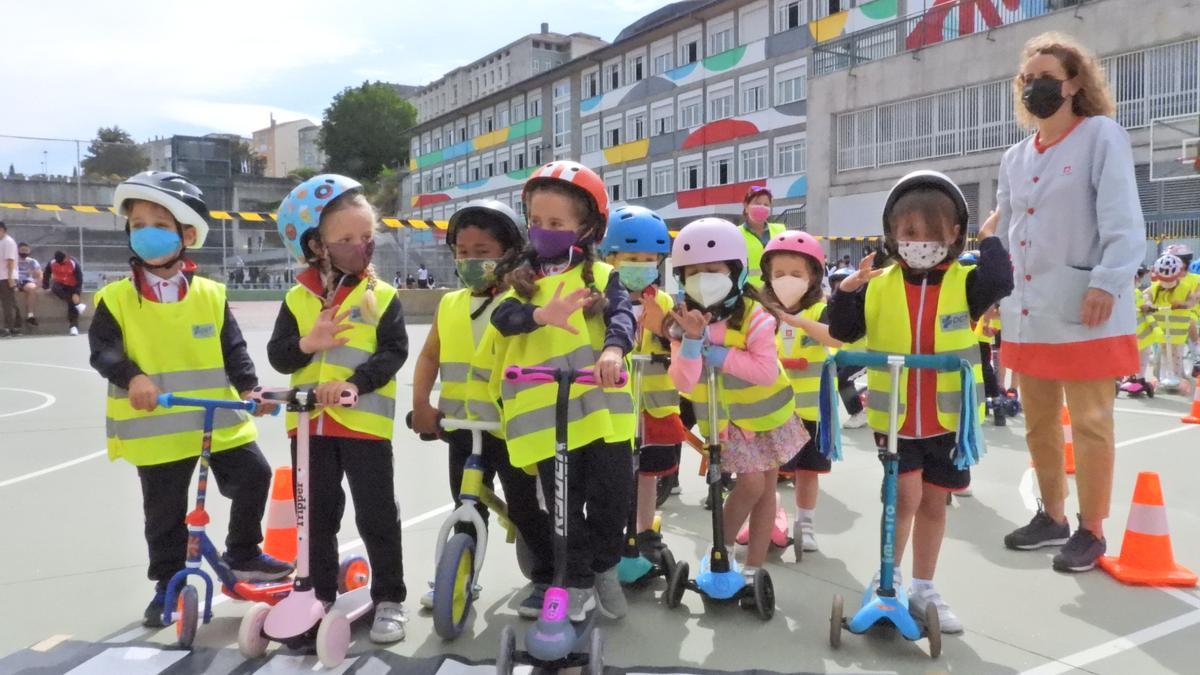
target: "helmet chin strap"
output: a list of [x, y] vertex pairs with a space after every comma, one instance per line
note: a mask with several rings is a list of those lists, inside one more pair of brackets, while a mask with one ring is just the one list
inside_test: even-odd
[[134, 258], [140, 266], [146, 269], [153, 270], [165, 269], [171, 267], [183, 259], [187, 250], [187, 245], [181, 247], [179, 252], [168, 261], [160, 264], [151, 264], [135, 254]]

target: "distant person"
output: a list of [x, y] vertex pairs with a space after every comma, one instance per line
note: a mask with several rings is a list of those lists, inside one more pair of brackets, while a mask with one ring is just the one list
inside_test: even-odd
[[425, 265], [421, 263], [417, 275], [417, 288], [425, 289], [429, 287], [429, 273]]
[[7, 233], [7, 227], [4, 222], [0, 220], [0, 337], [4, 337], [20, 335], [21, 323], [15, 293], [18, 281], [17, 263], [18, 259], [18, 248], [16, 243]]
[[78, 319], [81, 313], [86, 309], [86, 305], [81, 302], [83, 275], [82, 267], [74, 257], [66, 255], [63, 251], [59, 250], [54, 253], [53, 261], [48, 264], [47, 273], [43, 275], [42, 285], [67, 304], [70, 335], [78, 335]]
[[397, 271], [394, 276], [393, 282], [393, 286], [399, 288], [403, 287], [403, 280], [399, 271]]
[[35, 310], [38, 294], [38, 289], [41, 284], [42, 268], [38, 260], [32, 257], [30, 247], [27, 243], [21, 241], [18, 245], [18, 279], [17, 290], [24, 295], [27, 315], [26, 321], [29, 325], [37, 327], [38, 323], [35, 314]]
[[416, 279], [412, 273], [409, 273], [406, 278], [405, 283], [405, 288], [412, 289], [416, 287]]

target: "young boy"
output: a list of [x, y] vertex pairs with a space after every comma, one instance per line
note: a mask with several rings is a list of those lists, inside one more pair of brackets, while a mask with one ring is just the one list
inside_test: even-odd
[[[244, 339], [226, 301], [224, 286], [194, 274], [197, 266], [184, 256], [188, 247], [201, 247], [207, 234], [207, 209], [200, 190], [175, 173], [146, 171], [127, 180], [116, 189], [114, 206], [127, 220], [126, 228], [135, 257], [131, 262], [132, 277], [108, 284], [96, 294], [96, 311], [89, 334], [92, 366], [109, 381], [106, 421], [109, 459], [123, 458], [137, 467], [141, 485], [149, 560], [148, 577], [156, 583], [154, 596], [144, 612], [143, 626], [162, 628], [165, 590], [172, 576], [185, 566], [187, 538], [186, 515], [193, 470], [200, 451], [204, 415], [196, 410], [167, 410], [156, 406], [160, 392], [232, 400], [247, 398], [258, 382]], [[264, 581], [287, 577], [293, 567], [260, 552], [261, 522], [268, 494], [271, 470], [256, 444], [256, 427], [243, 411], [218, 411], [213, 431], [211, 467], [221, 493], [232, 500], [224, 559], [238, 579]]]
[[[996, 218], [990, 218], [980, 230], [979, 265], [967, 269], [956, 261], [964, 246], [968, 216], [967, 204], [959, 188], [945, 174], [920, 170], [904, 177], [894, 186], [885, 203], [883, 218], [885, 250], [899, 261], [885, 269], [872, 269], [874, 255], [864, 258], [857, 271], [843, 280], [830, 305], [830, 335], [847, 343], [866, 335], [868, 350], [904, 354], [956, 353], [975, 364], [976, 392], [983, 386], [979, 347], [970, 324], [1013, 289], [1012, 275], [1007, 253], [993, 236]], [[963, 626], [932, 584], [945, 527], [947, 493], [969, 487], [970, 469], [958, 469], [953, 458], [962, 398], [957, 372], [951, 378], [930, 370], [906, 371], [900, 394], [899, 444], [899, 478], [895, 545], [897, 569], [911, 534], [913, 541], [913, 581], [909, 601], [910, 610], [919, 620], [930, 603], [937, 607], [942, 633], [962, 633]], [[886, 371], [868, 370], [868, 420], [881, 447], [887, 442], [888, 421], [887, 406], [890, 384]]]

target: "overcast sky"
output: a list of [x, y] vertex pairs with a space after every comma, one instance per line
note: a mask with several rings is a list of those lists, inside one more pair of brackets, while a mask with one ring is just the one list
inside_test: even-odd
[[[0, 135], [91, 139], [99, 126], [119, 125], [140, 141], [173, 134], [236, 133], [246, 136], [269, 123], [270, 112], [280, 122], [307, 116], [318, 123], [334, 93], [368, 79], [420, 85], [531, 32], [545, 20], [556, 33], [587, 32], [611, 41], [621, 29], [669, 0], [521, 0], [511, 3], [488, 0], [286, 0], [214, 0], [171, 2], [167, 0], [6, 0], [0, 13], [5, 28], [0, 46]], [[25, 174], [40, 173], [45, 150], [50, 173], [70, 174], [75, 161], [75, 144], [0, 138], [0, 172], [12, 165]]]

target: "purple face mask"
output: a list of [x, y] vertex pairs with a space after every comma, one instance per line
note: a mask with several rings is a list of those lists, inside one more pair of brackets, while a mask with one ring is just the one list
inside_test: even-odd
[[560, 230], [551, 230], [540, 228], [529, 228], [529, 238], [539, 257], [549, 259], [559, 257], [567, 253], [570, 248], [577, 243], [578, 233], [574, 231]]
[[325, 245], [332, 265], [343, 272], [354, 275], [361, 274], [371, 262], [376, 243], [372, 240], [364, 244], [348, 243], [349, 242], [329, 243]]

